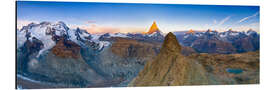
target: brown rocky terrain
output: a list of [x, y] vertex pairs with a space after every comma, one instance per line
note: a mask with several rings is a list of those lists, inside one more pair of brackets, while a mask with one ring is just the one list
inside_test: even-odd
[[52, 49], [52, 53], [56, 55], [57, 56], [64, 58], [79, 58], [78, 53], [79, 55], [80, 47], [80, 46], [75, 43], [71, 41], [66, 40], [62, 38], [61, 38]]
[[[139, 41], [134, 39], [126, 38], [116, 37], [111, 38], [111, 40], [115, 41], [112, 43], [112, 47], [110, 48], [112, 52], [113, 53], [121, 57], [126, 58], [130, 57], [143, 58], [151, 59], [155, 57], [160, 51], [162, 44], [163, 43], [157, 42], [147, 42]], [[189, 47], [187, 47], [183, 46], [180, 52], [184, 55], [186, 55], [186, 56], [196, 52], [193, 48]]]
[[[201, 63], [207, 71], [207, 72], [212, 73], [220, 78], [224, 78], [225, 77], [234, 79], [236, 82], [234, 83], [243, 84], [255, 84], [259, 83], [259, 66], [260, 68], [259, 61], [259, 51], [255, 51], [257, 52], [250, 52], [238, 54], [227, 54], [229, 55], [223, 54], [208, 54], [204, 53], [200, 54], [193, 54], [188, 57], [194, 59], [195, 59]], [[230, 73], [226, 71], [228, 68], [231, 69], [240, 69], [244, 71], [240, 74], [238, 74]], [[232, 84], [227, 82], [223, 81], [220, 81], [224, 84]]]
[[151, 58], [158, 54], [160, 47], [161, 49], [161, 43], [156, 43], [142, 42], [132, 39], [116, 37], [117, 38], [113, 38], [114, 43], [112, 44], [111, 51], [115, 54], [121, 57], [125, 58], [130, 57], [143, 58], [147, 57], [145, 58]]
[[179, 53], [182, 47], [177, 42], [177, 40], [173, 34], [171, 32], [166, 36], [160, 52], [153, 60], [148, 61], [143, 70], [139, 74], [128, 86], [168, 86], [191, 85], [209, 85], [232, 84], [259, 84], [259, 51], [237, 54], [208, 54], [204, 53], [196, 54], [192, 54], [188, 56], [184, 56], [180, 53]]
[[160, 52], [155, 58], [147, 63], [144, 68], [139, 74], [129, 85], [130, 86], [167, 86], [188, 85], [199, 85], [210, 84], [214, 83], [208, 78], [205, 68], [196, 61], [188, 58], [184, 56], [180, 53], [181, 49], [181, 47], [178, 42], [176, 38], [172, 33], [168, 33], [166, 36]]
[[182, 46], [181, 53], [186, 56], [196, 53], [197, 53], [192, 47]]

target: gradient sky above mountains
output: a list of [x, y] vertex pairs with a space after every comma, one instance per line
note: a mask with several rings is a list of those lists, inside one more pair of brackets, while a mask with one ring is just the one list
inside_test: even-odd
[[61, 21], [65, 22], [67, 25], [73, 28], [78, 27], [86, 29], [91, 33], [102, 33], [111, 32], [109, 33], [121, 32], [125, 33], [130, 32], [144, 32], [148, 30], [153, 22], [156, 21], [158, 26], [161, 31], [166, 33], [172, 31], [180, 31], [192, 29], [195, 30], [202, 30], [213, 29], [219, 31], [223, 31], [227, 30], [231, 28], [237, 31], [245, 31], [249, 29], [253, 29], [259, 32], [259, 6], [231, 6], [201, 5], [197, 5], [155, 4], [143, 4], [121, 3], [104, 3], [70, 2], [48, 2], [26, 1], [17, 1], [17, 25], [19, 29], [23, 26], [28, 24], [31, 22], [37, 22], [48, 21], [52, 22]]

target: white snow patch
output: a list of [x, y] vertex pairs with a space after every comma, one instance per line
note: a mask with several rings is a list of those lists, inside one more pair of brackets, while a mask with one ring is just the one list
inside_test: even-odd
[[99, 41], [99, 43], [103, 43], [104, 46], [109, 46], [110, 44], [110, 42], [106, 41]]
[[185, 35], [184, 38], [185, 39], [189, 37], [189, 35]]
[[75, 32], [76, 32], [73, 28], [72, 30], [68, 30], [69, 38], [70, 40], [75, 42], [75, 43], [79, 44], [79, 42], [76, 38]]
[[200, 37], [200, 34], [195, 34], [196, 37]]
[[46, 27], [36, 26], [38, 27], [32, 27], [34, 28], [27, 30], [32, 33], [31, 34], [30, 40], [34, 39], [32, 38], [34, 37], [41, 41], [43, 43], [44, 47], [41, 49], [36, 57], [39, 57], [43, 52], [48, 50], [49, 49], [50, 49], [55, 45], [57, 44], [52, 40], [52, 36], [50, 35], [46, 35]]
[[27, 77], [25, 77], [19, 74], [17, 74], [17, 78], [22, 78], [20, 79], [26, 80], [37, 83], [41, 83], [42, 82], [31, 79]]
[[17, 48], [19, 48], [26, 42], [27, 38], [25, 37], [26, 33], [27, 32], [23, 31], [16, 30], [17, 32]]
[[95, 43], [98, 43], [99, 47], [98, 50], [102, 50], [102, 48], [103, 48], [110, 45], [110, 42], [106, 41], [99, 41]]
[[125, 34], [121, 33], [113, 33], [115, 34], [110, 34], [110, 37], [129, 37]]
[[85, 32], [82, 32], [82, 34], [79, 33], [79, 36], [84, 40], [88, 40], [84, 37], [88, 37], [91, 36], [91, 35]]
[[239, 35], [239, 33], [235, 32], [234, 33], [230, 33], [230, 35], [235, 36]]
[[219, 36], [222, 38], [227, 37], [227, 34], [220, 34]]
[[99, 41], [99, 37], [102, 35], [92, 34], [91, 37], [92, 35], [92, 39], [90, 40], [95, 41]]
[[154, 33], [147, 35], [150, 37], [155, 36], [157, 32], [154, 32]]

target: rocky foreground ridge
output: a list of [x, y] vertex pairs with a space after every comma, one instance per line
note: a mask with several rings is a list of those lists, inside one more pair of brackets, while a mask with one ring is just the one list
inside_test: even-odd
[[156, 58], [149, 62], [148, 62], [144, 68], [134, 80], [130, 85], [131, 86], [164, 86], [185, 85], [195, 85], [212, 84], [211, 80], [209, 79], [208, 78], [207, 74], [202, 65], [198, 64], [195, 60], [189, 59], [180, 53], [181, 49], [181, 46], [179, 45], [177, 40], [175, 36], [170, 32], [166, 36], [160, 52]]
[[241, 54], [232, 54], [228, 55], [220, 54], [193, 54], [189, 56], [185, 56], [180, 53], [182, 46], [177, 43], [178, 42], [176, 38], [172, 33], [168, 33], [166, 36], [160, 52], [153, 60], [148, 61], [144, 68], [138, 75], [128, 86], [168, 86], [191, 85], [208, 85], [231, 84], [242, 84], [259, 83], [259, 52], [253, 52]]

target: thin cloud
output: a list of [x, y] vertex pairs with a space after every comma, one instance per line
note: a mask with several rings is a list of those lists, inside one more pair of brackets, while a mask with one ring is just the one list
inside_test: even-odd
[[256, 17], [259, 13], [260, 12], [256, 12], [256, 13], [250, 16], [244, 18], [240, 20], [239, 20], [238, 24], [239, 23], [243, 22], [251, 18]]
[[231, 16], [227, 16], [227, 17], [220, 21], [218, 25], [222, 25], [223, 24], [231, 18]]
[[88, 20], [90, 21], [85, 22], [88, 24], [96, 23], [96, 21]]
[[92, 25], [70, 25], [71, 28], [75, 28], [80, 27], [78, 28], [84, 29], [88, 32], [92, 34], [97, 34], [112, 33], [116, 33], [120, 32], [125, 33], [140, 33], [144, 31], [144, 28], [130, 27], [119, 27], [107, 26], [103, 26], [95, 24], [90, 24]]

